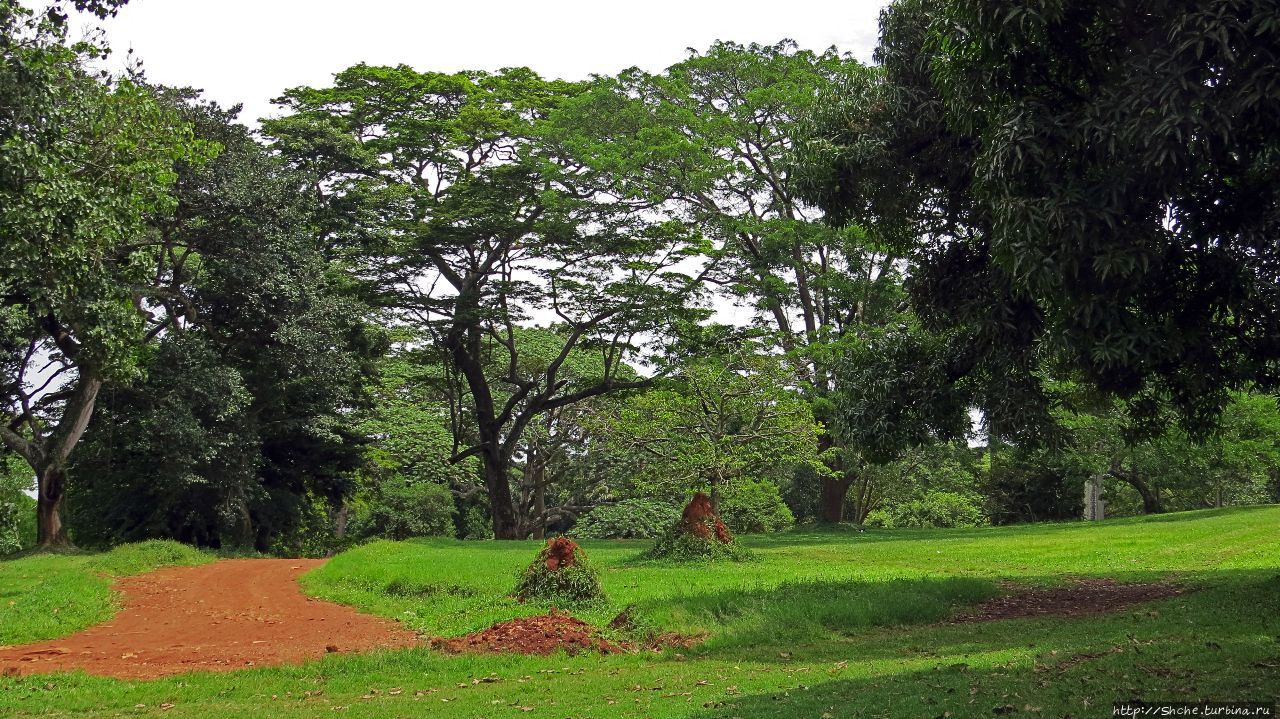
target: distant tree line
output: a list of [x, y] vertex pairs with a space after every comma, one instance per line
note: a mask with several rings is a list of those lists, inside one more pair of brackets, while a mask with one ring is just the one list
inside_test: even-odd
[[[94, 70], [107, 48], [67, 39], [68, 3], [40, 13], [0, 0], [0, 469], [0, 552], [28, 545], [104, 545], [152, 537], [265, 552], [326, 552], [366, 537], [653, 536], [693, 490], [708, 492], [734, 531], [774, 531], [805, 520], [889, 527], [960, 526], [1079, 517], [1085, 481], [1103, 480], [1113, 515], [1280, 500], [1278, 239], [1280, 201], [1280, 10], [1270, 3], [1076, 2], [898, 0], [885, 11], [875, 65], [795, 46], [718, 43], [657, 74], [633, 69], [580, 82], [543, 79], [527, 68], [449, 73], [356, 64], [324, 87], [286, 89], [259, 133], [195, 92]], [[124, 3], [87, 1], [73, 6], [105, 18]]]

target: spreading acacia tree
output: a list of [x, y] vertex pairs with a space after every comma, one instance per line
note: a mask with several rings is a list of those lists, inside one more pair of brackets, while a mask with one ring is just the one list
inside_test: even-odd
[[[192, 139], [189, 129], [145, 87], [126, 79], [105, 82], [86, 66], [105, 51], [86, 43], [67, 45], [65, 19], [56, 6], [39, 17], [8, 1], [0, 3], [0, 252], [0, 440], [29, 463], [38, 481], [38, 542], [45, 546], [69, 543], [62, 513], [67, 483], [66, 462], [89, 423], [103, 382], [132, 373], [136, 347], [182, 319], [185, 310], [173, 268], [181, 250], [149, 225], [148, 218], [171, 211], [175, 162], [198, 161], [209, 153]], [[79, 3], [104, 14], [120, 3]]]
[[885, 12], [877, 55], [884, 76], [833, 103], [811, 148], [815, 168], [806, 192], [836, 220], [894, 228], [894, 236], [909, 238], [913, 302], [925, 329], [943, 338], [939, 361], [951, 383], [969, 393], [996, 434], [1033, 436], [1059, 398], [1043, 388], [1042, 375], [1079, 380], [1126, 399], [1135, 422], [1159, 422], [1165, 402], [1171, 403], [1188, 429], [1203, 431], [1226, 404], [1232, 388], [1276, 387], [1280, 357], [1280, 280], [1276, 238], [1280, 228], [1280, 97], [1276, 58], [1280, 56], [1280, 9], [1272, 2], [1140, 0], [1057, 2], [953, 0], [899, 0]]
[[706, 277], [722, 299], [738, 307], [753, 326], [766, 331], [772, 350], [787, 356], [793, 374], [824, 427], [817, 445], [828, 468], [822, 475], [822, 518], [841, 522], [850, 488], [868, 480], [867, 469], [879, 458], [837, 428], [830, 404], [843, 376], [837, 370], [841, 356], [901, 317], [901, 253], [877, 233], [856, 225], [838, 226], [825, 222], [823, 210], [801, 195], [794, 166], [797, 141], [809, 132], [810, 118], [821, 99], [854, 84], [868, 82], [876, 71], [832, 50], [820, 54], [798, 49], [793, 41], [770, 45], [719, 42], [656, 75], [632, 69], [600, 84], [577, 102], [593, 103], [596, 117], [611, 118], [595, 132], [609, 139], [606, 159], [669, 192], [664, 210], [700, 229], [712, 243], [712, 271]]
[[[497, 538], [518, 538], [524, 531], [513, 503], [509, 474], [527, 428], [541, 415], [605, 393], [647, 385], [648, 379], [622, 378], [623, 369], [651, 340], [669, 335], [668, 328], [694, 317], [698, 284], [680, 265], [701, 248], [696, 236], [683, 225], [651, 212], [656, 200], [583, 149], [599, 142], [581, 129], [587, 124], [563, 105], [585, 88], [578, 84], [545, 80], [526, 69], [448, 74], [359, 65], [337, 74], [333, 87], [292, 89], [280, 100], [290, 115], [264, 124], [279, 150], [315, 176], [315, 188], [334, 212], [333, 242], [355, 266], [354, 274], [387, 309], [393, 319], [425, 330], [467, 389], [475, 440], [459, 448], [452, 460], [479, 457]], [[522, 374], [517, 329], [540, 318], [563, 326], [559, 349], [535, 375]], [[600, 375], [571, 382], [561, 373], [567, 359], [578, 349], [589, 349], [601, 357]]]

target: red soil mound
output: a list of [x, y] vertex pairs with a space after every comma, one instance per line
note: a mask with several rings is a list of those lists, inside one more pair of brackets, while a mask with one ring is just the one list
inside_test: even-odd
[[691, 533], [703, 539], [709, 539], [712, 535], [723, 544], [728, 544], [732, 542], [732, 536], [714, 509], [710, 499], [707, 495], [701, 492], [696, 492], [684, 509], [682, 515], [681, 524], [684, 531]]
[[586, 651], [598, 651], [605, 654], [626, 651], [630, 646], [597, 637], [592, 626], [567, 614], [561, 613], [553, 609], [549, 614], [515, 619], [499, 623], [482, 631], [452, 639], [434, 639], [432, 647], [450, 652], [509, 652], [544, 655], [563, 650], [571, 654]]
[[1121, 584], [1108, 579], [1080, 579], [1066, 586], [1034, 589], [1018, 588], [1005, 595], [984, 602], [952, 618], [952, 623], [961, 623], [1042, 616], [1080, 616], [1115, 611], [1134, 604], [1175, 596], [1184, 592], [1184, 588], [1166, 583]]
[[322, 563], [318, 560], [245, 559], [221, 561], [197, 567], [171, 568], [118, 580], [114, 587], [123, 593], [123, 609], [111, 620], [65, 638], [25, 646], [0, 648], [0, 674], [12, 675], [81, 669], [91, 674], [127, 678], [149, 678], [194, 671], [224, 671], [251, 666], [297, 663], [333, 652], [350, 652], [410, 646], [418, 642], [416, 635], [391, 621], [359, 614], [351, 608], [308, 598], [298, 589], [296, 577]]
[[544, 550], [545, 560], [545, 565], [548, 570], [554, 571], [560, 568], [574, 566], [576, 562], [575, 554], [579, 549], [576, 543], [566, 537], [556, 537], [549, 540]]

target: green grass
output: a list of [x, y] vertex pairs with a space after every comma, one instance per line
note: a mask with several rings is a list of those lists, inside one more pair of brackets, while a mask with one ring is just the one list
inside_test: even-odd
[[135, 574], [166, 566], [180, 565], [189, 566], [211, 561], [214, 557], [176, 542], [157, 540], [122, 546], [102, 554], [71, 554], [37, 553], [14, 559], [0, 560], [0, 645], [11, 645], [61, 637], [107, 619], [116, 611], [116, 594], [109, 589], [113, 578]]
[[[1280, 690], [1280, 506], [1195, 512], [1145, 519], [971, 530], [855, 532], [807, 530], [747, 540], [756, 562], [685, 566], [636, 561], [644, 542], [586, 542], [586, 549], [600, 572], [610, 602], [583, 614], [598, 624], [629, 603], [655, 628], [711, 634], [704, 646], [690, 650], [579, 657], [449, 656], [422, 649], [358, 656], [332, 656], [304, 665], [134, 683], [72, 675], [0, 680], [0, 716], [349, 717], [813, 717], [1107, 717], [1115, 700], [1277, 700]], [[428, 634], [459, 634], [511, 616], [541, 611], [504, 599], [538, 544], [423, 541], [373, 544], [351, 550], [304, 578], [307, 590], [398, 619]], [[1182, 596], [1088, 619], [1043, 618], [955, 625], [932, 622], [952, 607], [986, 597], [1000, 581], [1049, 584], [1086, 575], [1124, 580], [1175, 579], [1196, 589]]]

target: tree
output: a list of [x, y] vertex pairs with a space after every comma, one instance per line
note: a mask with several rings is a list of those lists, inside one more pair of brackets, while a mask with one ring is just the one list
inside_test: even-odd
[[653, 194], [668, 192], [667, 210], [697, 226], [713, 243], [713, 270], [706, 275], [725, 298], [750, 308], [752, 325], [767, 330], [774, 350], [788, 355], [795, 376], [827, 431], [819, 434], [819, 449], [832, 470], [822, 474], [823, 518], [840, 522], [848, 490], [868, 468], [861, 449], [831, 430], [830, 397], [840, 381], [835, 365], [844, 347], [856, 345], [885, 325], [898, 321], [902, 279], [899, 256], [883, 239], [856, 226], [836, 227], [824, 222], [820, 208], [801, 197], [794, 168], [795, 143], [808, 131], [808, 118], [821, 98], [875, 72], [833, 49], [820, 54], [799, 50], [793, 41], [770, 45], [719, 42], [654, 76], [630, 69], [582, 98], [597, 105], [596, 116], [620, 117], [627, 132], [609, 138], [609, 159], [654, 184]]
[[31, 546], [35, 540], [34, 501], [25, 493], [33, 487], [31, 472], [25, 461], [17, 455], [5, 450], [0, 450], [0, 555], [8, 554]]
[[[1075, 412], [1061, 411], [1062, 422], [1070, 433], [1071, 443], [1056, 454], [1065, 473], [1077, 487], [1087, 478], [1098, 477], [1126, 485], [1136, 494], [1138, 511], [1148, 514], [1205, 507], [1264, 502], [1268, 500], [1267, 487], [1280, 465], [1280, 444], [1276, 433], [1280, 428], [1280, 412], [1274, 396], [1237, 393], [1223, 410], [1217, 430], [1205, 437], [1194, 437], [1173, 426], [1154, 436], [1133, 436], [1132, 421], [1123, 407], [1111, 399], [1094, 400], [1076, 408]], [[1108, 498], [1110, 512], [1126, 513], [1125, 492], [1115, 492], [1119, 500]]]
[[[29, 463], [37, 476], [39, 543], [44, 546], [69, 544], [62, 516], [68, 457], [88, 425], [103, 382], [130, 374], [137, 345], [178, 320], [181, 301], [171, 292], [169, 262], [173, 244], [148, 232], [145, 219], [171, 211], [175, 162], [197, 162], [209, 152], [191, 140], [190, 131], [144, 87], [128, 79], [106, 82], [91, 76], [86, 65], [105, 51], [86, 43], [66, 46], [64, 19], [55, 9], [39, 17], [7, 0], [0, 4], [0, 198], [0, 413], [0, 440]], [[107, 13], [120, 3], [80, 3]]]
[[669, 383], [627, 399], [606, 422], [610, 442], [638, 451], [649, 460], [640, 470], [635, 489], [640, 494], [665, 498], [682, 497], [694, 491], [708, 491], [713, 508], [718, 508], [722, 494], [732, 482], [786, 477], [796, 464], [816, 465], [818, 428], [808, 404], [787, 386], [792, 377], [778, 357], [741, 351], [718, 357], [708, 357], [690, 361]]
[[[337, 75], [332, 89], [292, 89], [280, 100], [293, 114], [264, 124], [282, 152], [316, 175], [316, 188], [353, 223], [341, 231], [375, 249], [364, 254], [363, 276], [401, 320], [428, 332], [454, 372], [466, 382], [476, 442], [455, 454], [453, 461], [479, 456], [497, 538], [518, 538], [522, 531], [509, 486], [509, 471], [528, 426], [547, 413], [605, 393], [648, 384], [648, 379], [622, 380], [618, 375], [647, 339], [665, 337], [664, 328], [697, 317], [690, 302], [699, 285], [676, 266], [699, 250], [699, 242], [678, 222], [663, 220], [646, 211], [654, 204], [577, 147], [591, 142], [576, 115], [558, 108], [583, 88], [571, 83], [544, 80], [525, 68], [497, 73], [420, 73], [410, 68], [355, 66]], [[565, 327], [559, 351], [537, 376], [521, 376], [517, 329], [537, 312], [551, 315]], [[571, 382], [560, 374], [566, 360], [578, 348], [588, 348], [602, 358], [600, 375]], [[507, 368], [497, 376], [486, 370], [494, 365]], [[511, 389], [499, 400], [498, 386]]]
[[1266, 1], [1188, 3], [1165, 0], [1046, 2], [957, 0], [899, 0], [884, 13], [878, 58], [883, 76], [850, 89], [828, 109], [809, 147], [807, 193], [834, 219], [882, 228], [910, 245], [913, 304], [927, 329], [945, 337], [944, 360], [954, 381], [964, 380], [998, 436], [1033, 435], [1060, 399], [1043, 390], [1037, 373], [1074, 378], [1126, 399], [1135, 419], [1157, 422], [1167, 399], [1187, 430], [1203, 434], [1227, 404], [1232, 389], [1276, 387], [1280, 344], [1276, 235], [1280, 227], [1280, 121], [1275, 58], [1280, 51], [1280, 9]]
[[174, 213], [153, 218], [154, 233], [167, 239], [172, 255], [168, 293], [182, 303], [183, 321], [167, 326], [139, 356], [140, 375], [107, 383], [99, 410], [107, 422], [89, 431], [72, 458], [74, 469], [85, 479], [72, 492], [84, 537], [100, 544], [166, 536], [201, 545], [269, 550], [297, 531], [316, 503], [338, 508], [354, 489], [352, 475], [362, 461], [365, 441], [348, 418], [364, 402], [363, 385], [385, 343], [366, 323], [367, 309], [347, 296], [341, 278], [322, 254], [314, 226], [315, 204], [301, 179], [268, 153], [236, 119], [237, 110], [202, 102], [190, 91], [167, 90], [161, 95], [193, 128], [198, 139], [221, 146], [220, 156], [200, 166], [179, 166]]

